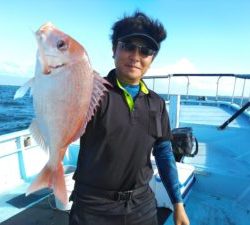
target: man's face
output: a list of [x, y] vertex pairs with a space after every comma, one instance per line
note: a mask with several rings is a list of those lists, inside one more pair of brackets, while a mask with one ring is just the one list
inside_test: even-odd
[[145, 74], [152, 62], [155, 54], [150, 54], [153, 52], [147, 50], [151, 50], [146, 43], [146, 42], [141, 39], [137, 38], [133, 38], [135, 39], [130, 39], [128, 43], [128, 41], [124, 42], [118, 42], [116, 49], [112, 51], [114, 51], [114, 60], [116, 68], [117, 75], [120, 80], [121, 81], [125, 83], [132, 84], [138, 84], [143, 75]]

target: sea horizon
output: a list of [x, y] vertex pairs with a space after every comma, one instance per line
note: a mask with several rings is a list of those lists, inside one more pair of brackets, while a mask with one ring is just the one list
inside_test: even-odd
[[4, 85], [17, 86], [21, 86], [25, 83], [30, 79], [32, 78], [30, 76], [26, 76], [10, 75], [6, 75], [0, 74], [0, 85]]

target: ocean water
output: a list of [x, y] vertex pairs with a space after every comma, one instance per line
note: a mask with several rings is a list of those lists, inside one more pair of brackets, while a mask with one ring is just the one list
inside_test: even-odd
[[13, 98], [15, 94], [16, 90], [20, 87], [16, 86], [0, 85], [0, 135], [9, 133], [22, 130], [27, 129], [31, 122], [34, 115], [32, 100], [32, 97], [29, 96], [29, 92], [22, 98], [14, 100]]
[[[16, 91], [19, 87], [18, 86], [14, 86], [0, 85], [0, 135], [9, 133], [22, 130], [28, 128], [31, 122], [34, 117], [34, 112], [33, 108], [32, 97], [30, 97], [29, 92], [22, 98], [15, 100], [13, 98]], [[231, 98], [227, 97], [220, 97], [219, 100], [227, 101], [231, 101]], [[235, 98], [233, 103], [241, 104], [241, 99], [239, 98]], [[189, 99], [197, 99], [197, 96], [189, 96]], [[214, 100], [214, 97], [207, 97], [208, 100]], [[167, 95], [160, 95], [165, 99], [167, 99]], [[250, 99], [244, 99], [243, 104], [247, 101]], [[186, 96], [182, 96], [183, 99], [186, 99]]]

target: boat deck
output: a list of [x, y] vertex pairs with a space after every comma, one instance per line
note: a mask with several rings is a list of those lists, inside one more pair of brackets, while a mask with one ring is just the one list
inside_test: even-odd
[[[202, 102], [194, 101], [183, 102], [185, 104], [181, 106], [180, 115], [180, 119], [181, 123], [180, 126], [184, 126], [186, 123], [189, 124], [198, 124], [205, 125], [218, 126], [222, 125], [225, 121], [231, 117], [235, 111], [239, 109], [240, 108], [226, 103], [224, 102], [218, 102], [218, 103], [211, 101]], [[250, 113], [245, 112], [240, 116], [238, 117], [229, 124], [229, 127], [248, 128], [249, 130], [250, 122]]]
[[[195, 166], [195, 172], [196, 182], [186, 203], [186, 209], [192, 225], [197, 225], [206, 224], [210, 225], [214, 224], [229, 225], [235, 224], [240, 225], [245, 225], [249, 223], [250, 219], [250, 144], [250, 122], [249, 117], [245, 115], [241, 115], [226, 128], [223, 131], [217, 128], [224, 122], [236, 111], [224, 105], [219, 107], [210, 105], [204, 106], [197, 105], [187, 106], [183, 105], [181, 113], [181, 126], [192, 126], [195, 135], [199, 142], [199, 152], [197, 156], [184, 158], [183, 163]], [[171, 217], [166, 224], [173, 224]]]
[[55, 203], [53, 195], [49, 195], [49, 196], [39, 200], [39, 201], [34, 204], [30, 205], [30, 206], [1, 223], [1, 225], [67, 225], [68, 223], [69, 212], [56, 209], [55, 207]]
[[[219, 130], [218, 126], [225, 122], [236, 110], [225, 105], [211, 104], [199, 102], [189, 105], [185, 104], [181, 105], [180, 118], [180, 127], [191, 126], [199, 142], [199, 154], [193, 158], [186, 157], [182, 162], [195, 166], [195, 173], [196, 181], [189, 195], [185, 204], [192, 225], [202, 225], [200, 224], [213, 225], [217, 224], [226, 225], [233, 225], [231, 224], [244, 225], [249, 223], [245, 221], [250, 221], [250, 141], [250, 120], [248, 114], [242, 114], [224, 130]], [[6, 202], [11, 198], [25, 192], [24, 191], [28, 184], [24, 184], [16, 188], [0, 195], [0, 222], [4, 225], [41, 225], [57, 224], [64, 225], [68, 215], [66, 211], [59, 211], [54, 209], [48, 203], [48, 197], [39, 199], [27, 207], [21, 208], [16, 208]], [[164, 225], [173, 224], [171, 216]], [[44, 211], [46, 214], [37, 213]], [[31, 211], [33, 216], [28, 216]], [[18, 216], [12, 216], [19, 212]], [[10, 219], [4, 222], [3, 221], [10, 217]], [[54, 204], [52, 199], [52, 206]], [[28, 213], [27, 209], [30, 209]]]

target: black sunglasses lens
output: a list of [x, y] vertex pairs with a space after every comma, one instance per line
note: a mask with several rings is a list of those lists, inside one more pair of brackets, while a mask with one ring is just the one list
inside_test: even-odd
[[129, 43], [124, 43], [124, 49], [127, 51], [132, 52], [136, 50], [137, 46], [133, 44]]
[[141, 47], [140, 51], [142, 55], [147, 56], [151, 56], [155, 53], [154, 52], [153, 50], [146, 47]]
[[155, 52], [155, 51], [147, 47], [142, 46], [138, 46], [132, 43], [126, 43], [120, 42], [120, 45], [122, 49], [129, 52], [133, 52], [138, 48], [139, 51], [142, 56], [152, 56]]

